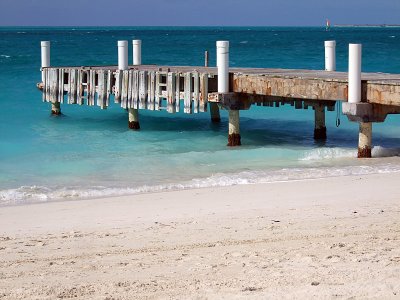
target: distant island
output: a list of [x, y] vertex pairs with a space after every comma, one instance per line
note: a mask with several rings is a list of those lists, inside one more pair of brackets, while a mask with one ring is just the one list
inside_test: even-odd
[[335, 24], [334, 27], [400, 27], [400, 24]]

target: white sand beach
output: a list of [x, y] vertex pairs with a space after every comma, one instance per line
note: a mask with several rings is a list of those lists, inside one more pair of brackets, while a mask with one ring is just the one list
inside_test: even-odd
[[68, 298], [91, 299], [276, 299], [284, 298], [297, 299], [321, 298], [394, 299], [400, 297], [400, 173], [360, 176], [348, 176], [322, 179], [168, 192], [102, 199], [58, 202], [0, 208], [0, 299], [51, 299]]

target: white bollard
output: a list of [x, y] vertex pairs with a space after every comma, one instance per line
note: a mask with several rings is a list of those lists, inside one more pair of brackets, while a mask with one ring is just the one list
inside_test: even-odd
[[325, 44], [325, 70], [328, 71], [336, 71], [336, 41], [325, 41], [324, 46]]
[[[42, 68], [46, 67], [50, 67], [50, 41], [41, 41], [41, 66]], [[44, 82], [44, 73], [42, 70], [42, 82]]]
[[349, 67], [348, 74], [348, 103], [360, 103], [362, 99], [361, 98], [361, 60], [362, 44], [349, 44], [349, 64], [348, 69]]
[[118, 41], [118, 69], [121, 70], [127, 70], [128, 68], [128, 42], [126, 41]]
[[217, 56], [218, 78], [218, 92], [221, 93], [228, 93], [229, 91], [229, 41], [217, 41], [216, 45], [217, 47]]
[[141, 59], [141, 40], [132, 40], [133, 50], [133, 65], [140, 65], [142, 64]]

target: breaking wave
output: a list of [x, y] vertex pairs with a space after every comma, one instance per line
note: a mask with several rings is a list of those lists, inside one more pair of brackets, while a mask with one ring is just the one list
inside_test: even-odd
[[[353, 149], [346, 149], [336, 147], [338, 148], [319, 148], [310, 150], [305, 152], [304, 156], [299, 159], [303, 161], [320, 160], [332, 159], [349, 158], [357, 158], [357, 150]], [[400, 156], [400, 148], [386, 148], [379, 146], [375, 146], [372, 150], [372, 156], [376, 158]]]
[[57, 187], [35, 186], [24, 186], [14, 189], [0, 190], [0, 206], [15, 205], [44, 202], [99, 198], [117, 196], [156, 192], [169, 191], [200, 188], [230, 186], [242, 184], [250, 184], [312, 179], [342, 176], [357, 175], [364, 175], [382, 173], [400, 172], [400, 165], [388, 163], [387, 164], [355, 166], [335, 167], [284, 168], [278, 170], [258, 171], [247, 171], [230, 174], [217, 174], [204, 178], [198, 178], [180, 183], [171, 183], [155, 185], [145, 185], [137, 187], [117, 187], [95, 186], [84, 187], [84, 186]]

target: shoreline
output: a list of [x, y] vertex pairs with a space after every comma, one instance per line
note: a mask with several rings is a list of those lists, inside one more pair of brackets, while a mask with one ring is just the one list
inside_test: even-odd
[[[78, 186], [50, 187], [41, 185], [23, 186], [8, 189], [0, 190], [0, 207], [19, 206], [58, 202], [65, 202], [93, 200], [105, 198], [125, 197], [148, 194], [185, 191], [190, 190], [225, 187], [230, 187], [240, 185], [246, 185], [269, 184], [283, 182], [302, 181], [334, 178], [340, 176], [367, 176], [377, 174], [393, 174], [400, 173], [400, 157], [390, 157], [382, 156], [371, 159], [362, 164], [346, 165], [343, 162], [338, 165], [330, 165], [322, 166], [305, 164], [301, 166], [266, 170], [247, 170], [231, 173], [218, 173], [212, 174], [207, 177], [201, 177], [184, 180], [180, 182], [161, 183], [153, 185], [144, 185], [136, 187], [110, 186], [104, 186], [100, 185], [92, 186]], [[389, 150], [379, 148], [374, 151], [387, 151]]]
[[334, 177], [320, 179], [196, 189], [87, 200], [52, 202], [32, 205], [0, 207], [0, 296], [4, 299], [41, 298], [47, 299], [75, 297], [89, 299], [145, 299], [174, 298], [181, 299], [234, 298], [241, 299], [267, 297], [275, 298], [338, 297], [375, 298], [391, 298], [400, 294], [400, 206], [399, 173]]

